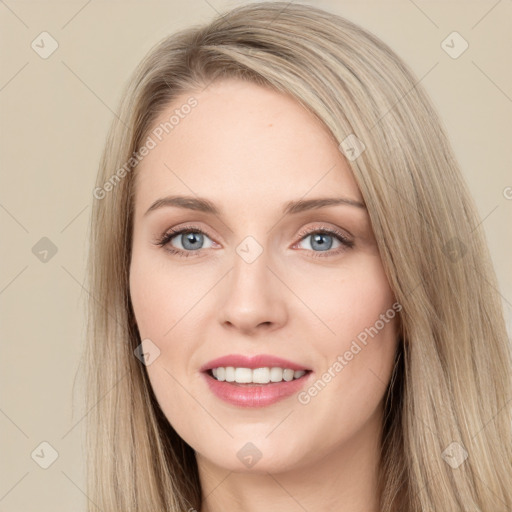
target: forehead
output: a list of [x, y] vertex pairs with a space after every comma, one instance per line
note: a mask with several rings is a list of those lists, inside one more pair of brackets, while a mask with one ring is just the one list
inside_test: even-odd
[[311, 192], [316, 196], [323, 193], [331, 195], [338, 193], [361, 201], [361, 196], [349, 166], [328, 129], [312, 113], [291, 97], [253, 83], [230, 79], [214, 83], [202, 92], [187, 92], [176, 98], [159, 117], [152, 128], [152, 133], [167, 122], [193, 96], [197, 105], [174, 116], [176, 124], [158, 137], [151, 135], [156, 144], [137, 167], [136, 202], [147, 208], [152, 200], [167, 193], [185, 193], [243, 202], [256, 195], [260, 199], [284, 201], [301, 197]]

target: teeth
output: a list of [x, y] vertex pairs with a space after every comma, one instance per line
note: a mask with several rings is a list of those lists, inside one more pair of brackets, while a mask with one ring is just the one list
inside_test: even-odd
[[302, 377], [307, 371], [301, 370], [284, 369], [277, 367], [267, 367], [254, 369], [229, 367], [220, 367], [212, 369], [213, 376], [220, 381], [242, 383], [253, 383], [264, 384], [272, 382], [290, 381]]

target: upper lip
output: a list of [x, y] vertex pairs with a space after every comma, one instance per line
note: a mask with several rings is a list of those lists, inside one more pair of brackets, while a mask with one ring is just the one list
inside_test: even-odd
[[264, 354], [260, 354], [252, 356], [247, 356], [239, 354], [231, 354], [214, 359], [200, 367], [200, 371], [204, 372], [219, 367], [231, 367], [248, 368], [252, 369], [268, 367], [279, 367], [284, 369], [301, 370], [309, 370], [306, 366], [276, 356]]

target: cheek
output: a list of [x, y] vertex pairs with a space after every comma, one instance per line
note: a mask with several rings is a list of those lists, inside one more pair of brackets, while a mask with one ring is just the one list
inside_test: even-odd
[[311, 279], [298, 278], [293, 282], [303, 284], [297, 294], [305, 299], [310, 308], [322, 322], [322, 338], [329, 341], [329, 331], [333, 340], [347, 341], [353, 338], [371, 326], [393, 305], [394, 297], [386, 277], [379, 257], [375, 254], [367, 254], [333, 271], [315, 276], [313, 287]]
[[[317, 405], [332, 408], [332, 395], [336, 396], [343, 417], [347, 410], [358, 411], [361, 421], [373, 412], [382, 397], [392, 372], [397, 344], [398, 312], [393, 308], [394, 297], [384, 272], [380, 259], [373, 255], [358, 260], [358, 264], [334, 274], [329, 287], [327, 282], [317, 281], [317, 287], [309, 288], [308, 299], [313, 309], [322, 322], [318, 328], [322, 334], [315, 336], [315, 350], [322, 355], [323, 367], [317, 389], [329, 388], [328, 393], [323, 393]], [[307, 402], [309, 396], [305, 396], [303, 401]], [[310, 392], [316, 396], [316, 390]]]
[[134, 253], [132, 257], [132, 262], [130, 268], [130, 295], [141, 338], [167, 339], [170, 335], [169, 331], [185, 315], [190, 306], [191, 291], [181, 279], [179, 274], [159, 267], [154, 258]]
[[165, 383], [166, 390], [180, 385], [171, 378], [175, 376], [180, 383], [191, 370], [191, 362], [201, 340], [198, 334], [198, 323], [208, 317], [201, 307], [201, 299], [209, 289], [206, 285], [201, 285], [202, 279], [199, 272], [195, 272], [193, 278], [190, 272], [184, 272], [176, 267], [164, 266], [154, 256], [138, 251], [133, 253], [130, 269], [130, 295], [136, 322], [141, 340], [149, 339], [157, 346], [160, 353], [153, 363], [147, 366], [147, 371], [156, 391]]
[[[164, 413], [173, 426], [183, 432], [193, 432], [194, 428], [189, 421], [191, 417], [199, 417], [202, 410], [196, 410], [197, 404], [183, 387], [188, 385], [187, 364], [196, 348], [194, 344], [193, 334], [187, 328], [190, 314], [192, 294], [180, 292], [181, 287], [186, 285], [177, 273], [172, 273], [159, 268], [150, 258], [134, 252], [130, 269], [130, 294], [136, 321], [141, 340], [151, 340], [159, 350], [158, 356], [145, 368], [154, 394]], [[185, 410], [191, 414], [182, 415]]]

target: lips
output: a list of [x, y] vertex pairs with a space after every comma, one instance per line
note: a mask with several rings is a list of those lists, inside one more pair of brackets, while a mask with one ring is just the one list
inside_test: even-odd
[[239, 354], [233, 354], [214, 359], [201, 366], [200, 371], [203, 372], [207, 372], [213, 368], [224, 367], [248, 368], [252, 369], [268, 367], [277, 367], [286, 368], [294, 370], [303, 370], [310, 371], [310, 368], [298, 363], [272, 355], [262, 354], [251, 356], [246, 356]]

